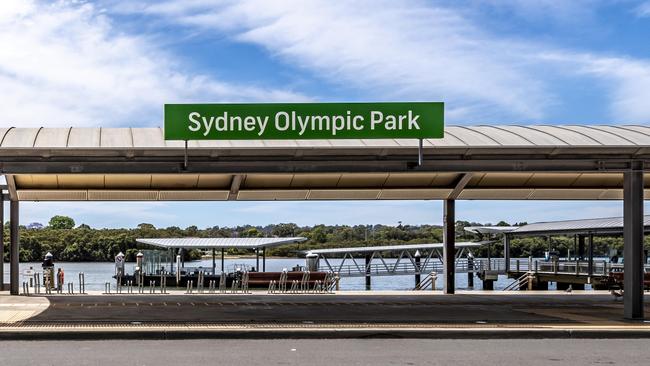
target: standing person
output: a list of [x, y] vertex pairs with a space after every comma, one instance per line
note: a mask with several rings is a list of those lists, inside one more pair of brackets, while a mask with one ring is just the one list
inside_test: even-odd
[[58, 291], [62, 291], [64, 280], [64, 273], [62, 269], [60, 268], [58, 268], [57, 275], [57, 289]]

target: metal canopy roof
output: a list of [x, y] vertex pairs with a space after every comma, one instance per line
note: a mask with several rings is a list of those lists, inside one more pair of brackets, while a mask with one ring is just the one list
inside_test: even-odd
[[302, 242], [308, 239], [303, 237], [291, 237], [287, 238], [144, 238], [136, 239], [137, 242], [169, 249], [231, 249], [252, 249], [279, 246], [281, 245]]
[[[650, 126], [515, 126], [499, 125], [469, 127], [451, 126], [445, 127], [445, 138], [423, 140], [423, 164], [418, 167], [418, 140], [405, 139], [349, 140], [190, 141], [186, 152], [183, 141], [165, 141], [161, 128], [0, 128], [0, 171], [6, 175], [11, 198], [26, 201], [89, 200], [93, 201], [132, 200], [142, 201], [161, 200], [364, 200], [483, 199], [538, 200], [550, 199], [621, 200], [623, 173], [634, 161], [641, 162], [645, 171], [650, 171]], [[650, 175], [646, 175], [645, 184], [650, 188]], [[646, 197], [650, 197], [650, 189], [646, 189]]]
[[[608, 218], [587, 219], [545, 222], [534, 223], [522, 226], [509, 233], [509, 235], [520, 236], [546, 235], [561, 234], [623, 234], [623, 217], [612, 217]], [[650, 214], [644, 217], [644, 224], [645, 232], [650, 232]]]
[[[428, 244], [415, 244], [397, 245], [375, 246], [358, 247], [338, 248], [322, 249], [306, 250], [305, 253], [320, 254], [333, 254], [352, 253], [375, 252], [382, 252], [410, 250], [443, 249], [443, 243], [430, 243]], [[491, 242], [489, 241], [482, 241], [480, 242], [459, 242], [455, 243], [455, 247], [459, 248], [470, 247], [477, 247]]]
[[487, 234], [496, 234], [512, 232], [518, 228], [517, 226], [469, 226], [464, 228], [465, 231], [476, 233]]
[[[511, 125], [492, 125], [490, 126], [446, 126], [444, 139], [427, 139], [424, 143], [425, 147], [455, 148], [476, 147], [586, 147], [590, 146], [613, 147], [650, 147], [650, 127], [641, 125], [616, 126], [550, 125], [523, 126]], [[105, 150], [117, 148], [153, 149], [182, 148], [185, 144], [181, 141], [164, 141], [163, 128], [15, 128], [0, 128], [0, 147], [4, 149], [16, 148], [45, 149], [101, 149]], [[296, 148], [377, 147], [417, 147], [417, 141], [408, 139], [378, 139], [376, 140], [235, 140], [213, 141], [189, 141], [189, 148], [196, 149], [233, 148], [237, 149], [256, 148]]]

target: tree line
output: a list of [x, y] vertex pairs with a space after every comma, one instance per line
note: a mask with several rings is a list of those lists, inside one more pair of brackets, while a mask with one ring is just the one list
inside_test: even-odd
[[[57, 261], [112, 261], [119, 252], [125, 253], [127, 261], [134, 261], [136, 253], [141, 249], [154, 249], [149, 246], [137, 243], [136, 238], [203, 237], [286, 237], [297, 236], [306, 237], [308, 241], [266, 249], [268, 256], [295, 257], [301, 255], [303, 250], [326, 248], [408, 244], [437, 243], [442, 241], [442, 227], [434, 225], [329, 225], [299, 226], [293, 223], [284, 223], [262, 226], [213, 227], [201, 229], [195, 226], [184, 228], [174, 226], [163, 228], [156, 228], [153, 224], [143, 223], [134, 228], [107, 229], [92, 228], [84, 223], [77, 226], [72, 218], [64, 216], [54, 216], [47, 225], [35, 223], [20, 227], [20, 261], [41, 261], [47, 252], [51, 252]], [[511, 243], [511, 257], [541, 257], [550, 245], [545, 237], [515, 238]], [[622, 237], [602, 237], [595, 240], [595, 255], [607, 255], [609, 248], [622, 249]], [[484, 239], [463, 229], [467, 226], [490, 225], [459, 220], [456, 224], [457, 241], [474, 241]], [[474, 255], [478, 257], [496, 257], [504, 255], [500, 237], [494, 245], [480, 247], [473, 250]], [[569, 249], [573, 253], [573, 237], [552, 237], [550, 246], [564, 256]], [[203, 254], [196, 249], [186, 253], [186, 260], [198, 259]], [[249, 251], [232, 249], [226, 253], [230, 255], [250, 255]], [[8, 225], [5, 224], [5, 244], [8, 249]], [[8, 250], [5, 250], [5, 260], [8, 260]], [[509, 225], [504, 222], [500, 222], [496, 225]]]

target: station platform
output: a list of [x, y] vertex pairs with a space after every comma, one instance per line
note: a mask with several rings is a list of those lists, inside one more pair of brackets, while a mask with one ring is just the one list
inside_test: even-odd
[[[330, 294], [184, 294], [180, 292], [167, 294], [103, 294], [34, 296], [11, 296], [0, 294], [0, 339], [43, 339], [52, 337], [89, 339], [106, 338], [250, 338], [267, 337], [284, 338], [371, 337], [376, 336], [399, 337], [469, 338], [584, 337], [593, 338], [650, 337], [650, 321], [628, 321], [623, 319], [623, 302], [606, 292], [580, 291], [569, 293], [549, 291], [520, 292], [469, 291], [446, 296], [434, 291], [404, 292], [345, 292]], [[646, 295], [646, 313], [650, 315], [650, 296]]]

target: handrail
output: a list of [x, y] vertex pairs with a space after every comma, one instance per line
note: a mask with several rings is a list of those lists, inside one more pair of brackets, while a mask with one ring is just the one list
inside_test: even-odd
[[516, 289], [519, 290], [524, 283], [528, 282], [528, 279], [531, 274], [530, 272], [526, 272], [510, 284], [503, 289], [503, 291], [512, 291]]

